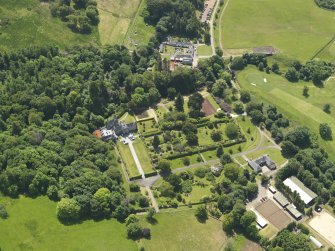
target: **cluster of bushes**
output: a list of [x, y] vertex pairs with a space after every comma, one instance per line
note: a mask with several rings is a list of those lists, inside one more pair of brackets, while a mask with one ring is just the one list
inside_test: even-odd
[[231, 62], [231, 69], [236, 70], [242, 70], [249, 64], [257, 66], [260, 71], [265, 71], [268, 73], [272, 72], [276, 73], [280, 73], [278, 64], [276, 63], [275, 63], [270, 67], [267, 62], [267, 56], [263, 54], [253, 53], [247, 53], [240, 57], [235, 57]]
[[[61, 18], [62, 22], [67, 22], [68, 26], [75, 32], [84, 33], [91, 33], [92, 30], [91, 25], [96, 26], [99, 22], [99, 13], [97, 7], [97, 2], [94, 0], [50, 0], [51, 4], [50, 7], [52, 16]], [[42, 0], [40, 1], [46, 1]]]
[[0, 205], [0, 218], [2, 219], [6, 219], [10, 216], [9, 215], [6, 209], [5, 205], [1, 204]]
[[314, 249], [308, 237], [309, 233], [309, 229], [302, 224], [298, 224], [295, 222], [291, 222], [286, 228], [282, 230], [270, 241], [264, 237], [260, 242], [261, 246], [267, 250], [304, 250], [308, 251]]
[[292, 82], [296, 82], [300, 80], [309, 81], [313, 81], [314, 84], [318, 85], [322, 85], [323, 81], [325, 80], [332, 75], [335, 71], [335, 65], [331, 63], [329, 63], [322, 61], [317, 60], [313, 60], [311, 61], [307, 61], [304, 66], [298, 61], [294, 61], [291, 65], [291, 67], [286, 71], [285, 76], [288, 80]]
[[335, 0], [315, 0], [315, 1], [317, 4], [318, 5], [323, 8], [334, 10], [335, 10]]

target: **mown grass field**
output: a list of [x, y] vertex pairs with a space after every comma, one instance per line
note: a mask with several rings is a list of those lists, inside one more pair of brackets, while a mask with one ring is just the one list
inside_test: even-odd
[[154, 216], [158, 224], [150, 224], [145, 222], [151, 229], [151, 240], [140, 240], [147, 251], [166, 250], [172, 251], [189, 250], [205, 251], [212, 250], [220, 250], [227, 238], [223, 231], [221, 222], [210, 218], [204, 223], [199, 223], [194, 215], [195, 209], [186, 209], [177, 211], [175, 210], [164, 211]]
[[122, 159], [126, 167], [129, 177], [132, 177], [140, 175], [137, 168], [134, 160], [128, 145], [125, 145], [121, 142], [117, 142], [117, 145]]
[[209, 45], [199, 45], [197, 48], [197, 54], [200, 56], [211, 56], [213, 54], [212, 47]]
[[278, 167], [282, 165], [286, 162], [286, 160], [282, 155], [280, 150], [273, 148], [269, 148], [271, 149], [268, 149], [256, 151], [252, 153], [246, 155], [248, 158], [252, 160], [267, 154], [276, 164]]
[[125, 225], [120, 223], [113, 219], [109, 220], [104, 220], [96, 222], [92, 220], [88, 220], [76, 225], [65, 226], [58, 221], [56, 217], [56, 203], [50, 200], [46, 197], [39, 197], [35, 199], [21, 197], [17, 199], [0, 198], [0, 203], [7, 203], [7, 210], [10, 216], [7, 220], [0, 219], [0, 242], [2, 250], [41, 250], [56, 251], [60, 250], [67, 251], [79, 250], [83, 251], [96, 250], [118, 250], [127, 251], [138, 250], [136, 243], [131, 240], [127, 239], [126, 229]]
[[122, 44], [126, 36], [128, 29], [131, 25], [132, 21], [135, 16], [141, 0], [129, 0], [125, 1], [119, 0], [98, 0], [98, 7], [100, 15], [99, 31], [102, 44]]
[[[249, 91], [257, 98], [273, 104], [277, 106], [279, 110], [293, 122], [298, 125], [304, 125], [310, 128], [315, 134], [319, 135], [319, 123], [329, 123], [332, 128], [333, 132], [335, 132], [335, 79], [332, 79], [326, 82], [323, 88], [316, 87], [311, 83], [302, 82], [296, 83], [291, 83], [281, 76], [273, 74], [269, 75], [259, 71], [253, 67], [248, 67], [247, 69], [239, 73], [238, 79], [242, 89]], [[319, 136], [319, 142], [328, 152], [331, 158], [334, 158], [335, 148], [335, 141], [324, 141]], [[330, 114], [325, 113], [322, 109], [323, 105], [327, 103], [331, 105], [332, 113]], [[302, 94], [305, 85], [309, 87], [309, 97], [305, 98]], [[264, 78], [267, 78], [267, 83], [264, 83]]]
[[71, 45], [79, 45], [88, 44], [99, 45], [99, 36], [98, 29], [94, 26], [92, 34], [87, 35], [74, 33], [67, 27], [66, 23], [62, 22], [60, 19], [52, 17], [47, 3], [42, 3], [38, 0], [0, 0], [0, 20], [8, 19], [9, 23], [8, 26], [0, 26], [0, 50], [4, 50], [21, 49], [29, 46], [56, 45], [62, 48]]
[[222, 36], [224, 48], [250, 48], [270, 45], [274, 47], [287, 57], [299, 59], [303, 61], [310, 59], [316, 52], [329, 42], [335, 34], [334, 12], [325, 10], [318, 7], [313, 0], [250, 0], [247, 5], [245, 0], [234, 0], [229, 2], [222, 20]]
[[141, 140], [137, 138], [136, 139], [133, 144], [134, 148], [140, 162], [144, 172], [146, 173], [150, 172], [154, 171], [153, 170], [150, 157], [146, 148], [142, 140]]

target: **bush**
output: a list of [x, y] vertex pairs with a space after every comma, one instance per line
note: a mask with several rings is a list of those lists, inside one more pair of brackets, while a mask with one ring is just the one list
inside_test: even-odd
[[208, 214], [205, 206], [199, 206], [196, 210], [195, 215], [199, 221], [206, 221], [208, 218]]
[[135, 183], [132, 183], [128, 186], [130, 187], [130, 191], [133, 192], [139, 192], [140, 190], [140, 186], [139, 185]]
[[184, 157], [182, 161], [184, 162], [182, 163], [186, 166], [189, 166], [190, 164], [190, 159], [188, 157]]
[[141, 238], [142, 234], [142, 229], [139, 223], [137, 222], [133, 223], [130, 223], [127, 227], [127, 232], [128, 238], [134, 239], [138, 239]]
[[7, 211], [4, 205], [0, 204], [0, 218], [5, 219], [7, 219], [9, 216]]

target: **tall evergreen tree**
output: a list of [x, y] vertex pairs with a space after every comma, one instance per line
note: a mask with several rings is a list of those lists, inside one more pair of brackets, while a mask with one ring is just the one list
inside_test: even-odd
[[181, 94], [179, 93], [177, 96], [176, 100], [175, 101], [175, 106], [177, 111], [183, 112], [184, 110], [183, 106], [184, 102], [184, 100]]

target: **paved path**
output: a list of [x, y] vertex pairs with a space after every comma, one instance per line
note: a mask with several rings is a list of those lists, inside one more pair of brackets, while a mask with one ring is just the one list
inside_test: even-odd
[[214, 21], [220, 2], [220, 0], [217, 0], [215, 6], [214, 10], [212, 14], [212, 16], [209, 23], [210, 27], [211, 43], [212, 51], [212, 55], [215, 55], [216, 54], [215, 50], [215, 46], [214, 31]]
[[152, 205], [156, 212], [157, 213], [159, 212], [159, 208], [154, 196], [150, 187], [151, 186], [147, 186], [145, 187], [148, 193], [148, 195], [152, 203]]
[[128, 145], [129, 147], [135, 162], [137, 168], [139, 172], [142, 177], [142, 179], [145, 179], [145, 175], [142, 167], [139, 160], [135, 150], [133, 146], [133, 142], [129, 139], [127, 137], [126, 141], [127, 139]]

